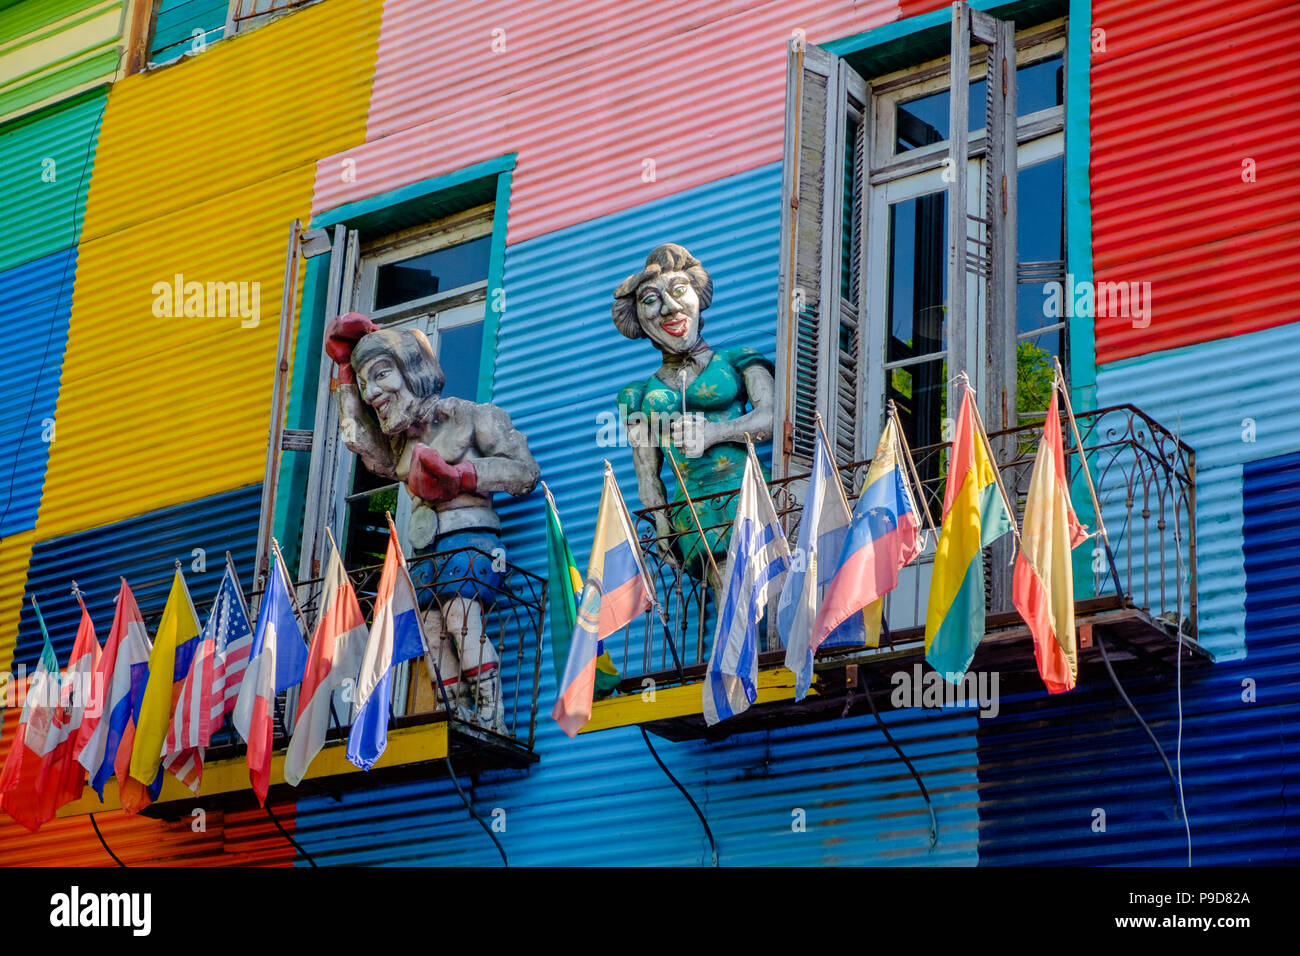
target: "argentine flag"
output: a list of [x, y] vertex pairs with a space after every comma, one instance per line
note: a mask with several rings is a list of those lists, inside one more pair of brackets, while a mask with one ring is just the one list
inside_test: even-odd
[[727, 578], [721, 601], [718, 623], [703, 690], [703, 714], [709, 726], [747, 710], [757, 697], [758, 633], [768, 604], [776, 598], [790, 562], [789, 548], [750, 446], [727, 557]]
[[363, 770], [370, 770], [386, 749], [393, 676], [392, 668], [397, 664], [424, 654], [424, 642], [415, 590], [394, 530], [390, 527], [390, 536], [375, 603], [375, 613], [357, 681], [356, 716], [349, 733], [346, 755], [349, 761]]

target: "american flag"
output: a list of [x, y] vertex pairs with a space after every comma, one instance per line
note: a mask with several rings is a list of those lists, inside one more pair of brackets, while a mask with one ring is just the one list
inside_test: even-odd
[[231, 566], [227, 565], [226, 570], [197, 649], [176, 701], [163, 753], [163, 765], [194, 793], [198, 794], [201, 781], [203, 748], [209, 745], [213, 733], [220, 729], [226, 716], [234, 707], [253, 641], [253, 635], [240, 585]]

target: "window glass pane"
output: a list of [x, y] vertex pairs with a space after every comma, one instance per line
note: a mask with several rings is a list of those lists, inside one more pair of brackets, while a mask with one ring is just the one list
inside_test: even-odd
[[457, 397], [472, 401], [477, 401], [477, 394], [483, 333], [483, 322], [478, 322], [443, 330], [438, 335], [438, 358], [446, 379], [442, 395]]
[[947, 192], [938, 192], [891, 204], [889, 225], [890, 245], [890, 266], [887, 305], [889, 324], [886, 361], [896, 362], [946, 349], [945, 321]]
[[484, 236], [457, 245], [437, 250], [407, 259], [378, 266], [376, 271], [374, 308], [383, 309], [420, 299], [476, 282], [487, 279], [491, 236]]
[[372, 475], [358, 459], [355, 464], [352, 487], [352, 493], [348, 496], [344, 553], [345, 568], [354, 569], [382, 563], [386, 550], [388, 530], [385, 512], [397, 514], [397, 488], [392, 479]]
[[1036, 414], [1040, 419], [1050, 400], [1053, 376], [1053, 355], [1064, 363], [1063, 348], [1064, 329], [1054, 329], [1017, 341], [1017, 370], [1016, 399], [1017, 411], [1020, 421], [1032, 420]]
[[[896, 110], [896, 154], [948, 139], [949, 134], [950, 93], [947, 89], [897, 105]], [[1059, 55], [1017, 68], [1017, 115], [1021, 116], [1063, 104], [1063, 59]], [[986, 81], [982, 79], [970, 84], [970, 114], [969, 127], [972, 132], [985, 127]]]
[[[1063, 157], [1059, 156], [1038, 164], [1019, 169], [1017, 174], [1018, 210], [1017, 239], [1019, 260], [1027, 280], [1019, 285], [1017, 301], [1017, 332], [1025, 333], [1061, 322], [1060, 314], [1048, 315], [1048, 294], [1043, 290], [1046, 284], [1059, 282], [1064, 274], [1063, 197]], [[1023, 268], [1027, 263], [1036, 263], [1030, 271]]]
[[[887, 380], [886, 399], [895, 402], [907, 441], [913, 449], [941, 443], [944, 439], [942, 425], [947, 413], [947, 360], [939, 359], [889, 370]], [[923, 481], [935, 475], [921, 474]]]

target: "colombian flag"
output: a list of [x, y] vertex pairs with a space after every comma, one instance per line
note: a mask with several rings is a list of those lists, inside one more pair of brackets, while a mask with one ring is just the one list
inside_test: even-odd
[[926, 661], [950, 682], [960, 681], [970, 663], [984, 631], [985, 611], [984, 577], [981, 550], [1010, 530], [1011, 517], [1006, 510], [976, 417], [973, 391], [967, 386], [961, 404], [947, 478], [942, 522], [932, 574], [925, 633]]
[[1017, 558], [1013, 578], [1013, 601], [1033, 634], [1038, 670], [1050, 694], [1072, 690], [1077, 680], [1077, 654], [1074, 615], [1072, 549], [1088, 538], [1072, 507], [1066, 474], [1056, 393], [1055, 389], [1047, 414], [1044, 433], [1032, 471], [1026, 506], [1021, 551]]
[[632, 529], [623, 500], [610, 467], [606, 462], [605, 477], [587, 575], [579, 603], [564, 670], [552, 716], [568, 736], [573, 737], [590, 719], [598, 668], [599, 642], [651, 608], [654, 602], [643, 565], [638, 540]]

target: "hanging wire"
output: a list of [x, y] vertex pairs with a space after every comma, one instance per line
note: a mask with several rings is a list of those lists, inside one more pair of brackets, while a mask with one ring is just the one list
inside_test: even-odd
[[280, 833], [307, 861], [315, 869], [317, 865], [312, 857], [284, 828], [274, 813], [269, 802], [263, 806], [266, 812]]
[[104, 849], [116, 863], [118, 867], [126, 868], [126, 865], [113, 851], [106, 842], [98, 826], [94, 813], [90, 813], [89, 818], [95, 833]]
[[[931, 798], [921, 776], [889, 731], [877, 709], [863, 673], [859, 672], [858, 680], [863, 688], [874, 718], [883, 735], [907, 767], [918, 787], [926, 803], [930, 817], [930, 849], [933, 850], [937, 844], [938, 833], [937, 828], [937, 819]], [[846, 717], [853, 700], [853, 691], [850, 687], [842, 715]]]
[[[1181, 677], [1183, 617], [1182, 600], [1183, 589], [1181, 582], [1183, 573], [1181, 543], [1180, 523], [1175, 515], [1174, 530], [1176, 561], [1176, 570], [1179, 580], [1176, 590], [1177, 597], [1176, 620], [1176, 668], [1177, 726], [1176, 759], [1178, 797], [1186, 834], [1188, 867], [1192, 866], [1192, 840], [1186, 807], [1181, 760], [1184, 721]], [[1181, 444], [1181, 415], [1179, 415], [1176, 427], [1175, 444]]]
[[687, 800], [701, 822], [710, 846], [712, 866], [719, 867], [719, 860], [715, 839], [705, 815], [692, 796], [663, 762], [643, 725], [640, 730], [647, 747], [660, 768]]

